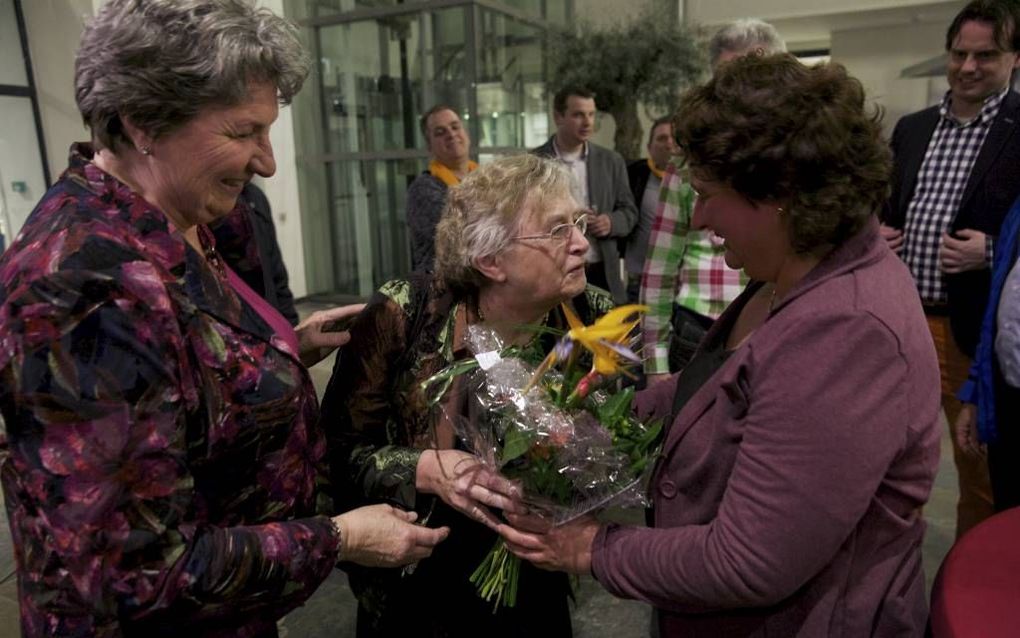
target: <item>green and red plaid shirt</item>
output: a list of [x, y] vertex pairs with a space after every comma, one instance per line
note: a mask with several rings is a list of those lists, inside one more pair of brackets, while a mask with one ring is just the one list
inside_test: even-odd
[[674, 302], [694, 312], [715, 319], [739, 295], [749, 280], [743, 272], [731, 269], [725, 264], [723, 242], [710, 231], [693, 229], [691, 223], [695, 193], [689, 184], [684, 183], [677, 170], [677, 162], [671, 161], [663, 178], [656, 216], [652, 231], [641, 284], [640, 301], [651, 308], [643, 318], [643, 336], [646, 374], [668, 373], [668, 351], [671, 327], [670, 323]]

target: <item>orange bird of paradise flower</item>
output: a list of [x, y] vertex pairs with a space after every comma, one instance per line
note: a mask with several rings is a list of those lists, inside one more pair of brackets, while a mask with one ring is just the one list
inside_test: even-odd
[[549, 368], [570, 357], [575, 343], [590, 351], [593, 355], [592, 373], [607, 376], [626, 371], [625, 365], [640, 363], [641, 359], [626, 345], [631, 333], [640, 321], [640, 315], [648, 311], [649, 306], [632, 304], [621, 306], [610, 311], [598, 319], [590, 326], [585, 326], [570, 306], [564, 302], [561, 306], [570, 328], [540, 365], [524, 390], [532, 388], [538, 380]]

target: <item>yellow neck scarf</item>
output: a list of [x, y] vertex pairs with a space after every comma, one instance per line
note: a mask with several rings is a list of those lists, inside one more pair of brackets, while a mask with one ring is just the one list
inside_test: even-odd
[[664, 170], [661, 170], [656, 167], [651, 158], [647, 158], [647, 162], [648, 166], [653, 174], [655, 174], [661, 181], [664, 175]]
[[[429, 164], [429, 173], [441, 181], [448, 186], [452, 186], [458, 184], [460, 180], [453, 171], [436, 160], [431, 160]], [[471, 172], [479, 168], [477, 163], [469, 160], [467, 164], [467, 172]]]

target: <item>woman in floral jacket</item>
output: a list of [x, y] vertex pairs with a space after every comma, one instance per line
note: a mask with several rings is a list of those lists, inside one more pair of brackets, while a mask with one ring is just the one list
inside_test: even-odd
[[[339, 559], [391, 566], [423, 558], [445, 534], [409, 524], [415, 517], [383, 506], [332, 517], [323, 495], [325, 440], [317, 426], [316, 394], [298, 355], [306, 349], [288, 323], [239, 279], [216, 253], [207, 222], [231, 213], [244, 184], [254, 175], [270, 176], [275, 170], [268, 132], [280, 102], [287, 102], [302, 84], [308, 69], [293, 26], [240, 0], [191, 2], [110, 0], [86, 29], [76, 63], [77, 100], [94, 142], [73, 146], [68, 170], [46, 194], [0, 262], [0, 404], [7, 434], [0, 451], [0, 472], [15, 548], [23, 635], [273, 636], [276, 620], [310, 595]], [[322, 326], [315, 322], [301, 331], [309, 335]]]
[[585, 287], [585, 218], [570, 193], [570, 175], [557, 162], [523, 154], [481, 166], [452, 189], [437, 232], [435, 274], [385, 284], [352, 326], [353, 341], [341, 351], [323, 402], [323, 423], [329, 439], [331, 469], [339, 500], [347, 506], [384, 502], [415, 510], [432, 526], [450, 525], [451, 539], [412, 571], [349, 568], [351, 585], [359, 599], [358, 636], [570, 636], [567, 577], [522, 565], [516, 607], [496, 610], [481, 598], [468, 578], [497, 540], [495, 510], [508, 508], [506, 481], [481, 469], [478, 459], [458, 446], [451, 422], [430, 406], [420, 383], [456, 360], [470, 356], [466, 340], [467, 326], [481, 322], [497, 331], [505, 341], [525, 347], [525, 356], [537, 364], [554, 345], [551, 336], [537, 337], [534, 326], [567, 327], [558, 305], [572, 299], [581, 318], [589, 322], [613, 307], [607, 292]]

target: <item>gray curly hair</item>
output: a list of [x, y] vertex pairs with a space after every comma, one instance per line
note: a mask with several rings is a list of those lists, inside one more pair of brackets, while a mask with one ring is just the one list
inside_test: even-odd
[[123, 130], [122, 116], [155, 138], [184, 124], [208, 106], [234, 106], [247, 98], [250, 82], [267, 82], [275, 85], [281, 104], [288, 104], [301, 87], [309, 71], [309, 60], [299, 40], [297, 26], [265, 9], [258, 9], [245, 0], [108, 0], [84, 30], [75, 62], [75, 88], [78, 107], [98, 146], [115, 150], [118, 144], [132, 145]]
[[519, 232], [525, 220], [523, 212], [527, 203], [541, 215], [544, 203], [552, 200], [571, 197], [571, 176], [560, 162], [528, 154], [500, 158], [470, 173], [461, 183], [450, 188], [442, 216], [437, 228], [435, 243], [436, 252], [435, 275], [451, 289], [459, 292], [474, 293], [481, 289], [488, 281], [474, 266], [475, 260], [496, 254], [505, 249]]
[[724, 51], [742, 52], [761, 47], [763, 56], [787, 51], [786, 44], [773, 25], [756, 18], [742, 18], [725, 25], [716, 32], [708, 43], [710, 66], [715, 67], [718, 60]]

